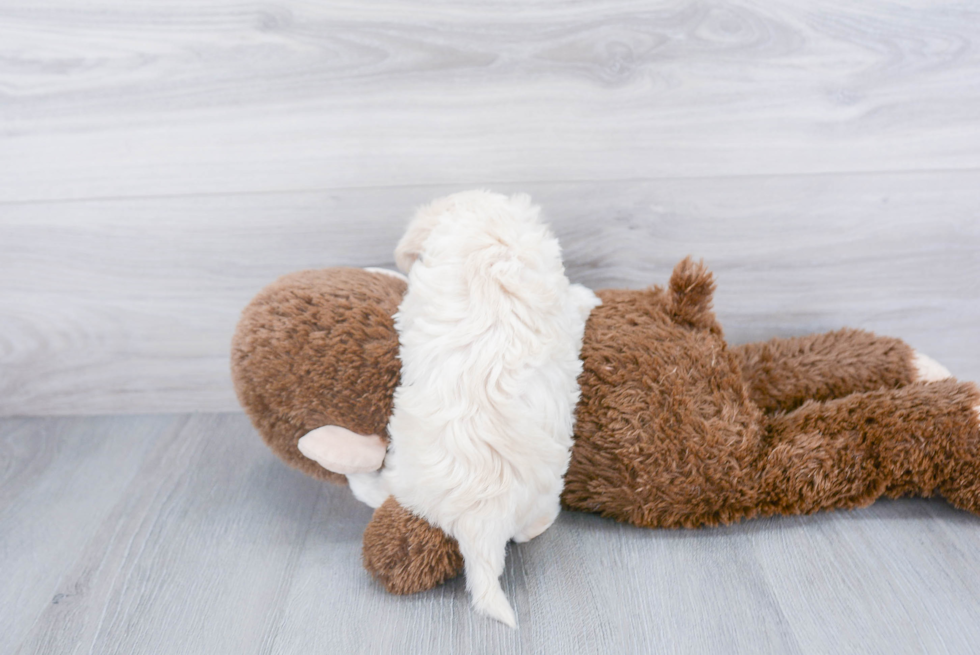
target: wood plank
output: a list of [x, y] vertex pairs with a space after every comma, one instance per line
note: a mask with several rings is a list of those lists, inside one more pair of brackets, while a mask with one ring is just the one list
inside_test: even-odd
[[503, 584], [519, 615], [517, 632], [472, 613], [462, 578], [420, 595], [391, 597], [360, 567], [361, 535], [371, 513], [344, 489], [306, 478], [274, 459], [241, 414], [0, 420], [0, 552], [4, 553], [4, 575], [0, 577], [0, 650], [13, 653], [286, 653], [303, 652], [440, 653], [806, 652], [969, 652], [980, 639], [980, 519], [933, 500], [882, 501], [862, 510], [750, 521], [721, 529], [646, 531], [581, 513], [562, 513], [554, 527], [530, 543], [510, 546]]
[[[113, 512], [99, 520], [93, 537], [76, 546], [78, 559], [62, 572], [55, 599], [40, 612], [18, 648], [24, 653], [122, 653], [257, 652], [267, 628], [266, 616], [274, 616], [281, 595], [287, 590], [321, 485], [279, 465], [256, 437], [243, 415], [198, 415], [182, 421], [181, 430], [151, 441], [152, 448], [132, 482], [115, 494]], [[81, 489], [72, 492], [84, 497], [97, 492]], [[36, 512], [46, 512], [45, 505], [31, 507]], [[136, 417], [129, 422], [137, 426], [142, 419]], [[87, 422], [99, 425], [104, 418]]]
[[[392, 266], [392, 250], [413, 207], [459, 186], [330, 190], [322, 192], [137, 199], [5, 205], [0, 216], [0, 408], [0, 415], [134, 413], [153, 411], [221, 411], [237, 409], [228, 374], [228, 345], [240, 310], [260, 288], [285, 272], [333, 265]], [[677, 260], [690, 253], [704, 258], [718, 276], [717, 309], [733, 343], [855, 326], [901, 337], [967, 379], [980, 379], [980, 350], [975, 346], [980, 314], [980, 222], [980, 172], [795, 176], [499, 185], [499, 191], [528, 191], [544, 208], [564, 246], [570, 277], [596, 288], [664, 283]]]
[[469, 1], [423, 8], [408, 0], [373, 3], [167, 3], [100, 0], [80, 6], [66, 0], [9, 0], [0, 9], [0, 118], [0, 201], [20, 201], [438, 184], [471, 186], [512, 182], [970, 169], [980, 169], [980, 7], [967, 3], [879, 0], [858, 3], [749, 0], [733, 4], [682, 2], [646, 4], [622, 0], [582, 3], [523, 2], [518, 12], [510, 3]]
[[[975, 618], [980, 610], [980, 580], [963, 555], [976, 549], [980, 532], [977, 519], [941, 502], [920, 499], [878, 503], [868, 510], [815, 515], [806, 519], [779, 520], [782, 529], [768, 529], [754, 536], [766, 577], [795, 634], [810, 652], [908, 652], [953, 653], [972, 651], [976, 642]], [[889, 647], [883, 649], [874, 626], [890, 625]], [[937, 601], [936, 594], [949, 594], [962, 600], [955, 605]], [[789, 552], [822, 553], [820, 557], [785, 557]], [[841, 596], [864, 599], [844, 601]]]
[[[185, 419], [174, 416], [127, 418], [104, 418], [93, 422], [68, 418], [24, 420], [8, 420], [0, 423], [0, 550], [3, 573], [0, 582], [0, 652], [11, 653], [31, 629], [38, 629], [38, 617], [49, 611], [61, 611], [89, 593], [99, 574], [100, 559], [104, 554], [90, 547], [89, 556], [83, 556], [83, 546], [97, 541], [100, 531], [115, 529], [113, 517], [121, 494], [134, 483], [154, 444], [167, 439]], [[69, 570], [75, 573], [69, 581], [63, 577]], [[56, 649], [47, 652], [68, 652]]]

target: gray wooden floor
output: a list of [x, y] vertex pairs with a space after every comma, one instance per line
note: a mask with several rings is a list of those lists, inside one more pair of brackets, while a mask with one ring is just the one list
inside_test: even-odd
[[462, 579], [411, 598], [388, 596], [360, 567], [360, 538], [371, 513], [344, 489], [316, 482], [285, 467], [268, 452], [240, 413], [117, 417], [6, 419], [0, 422], [0, 585], [0, 652], [49, 654], [382, 653], [974, 653], [980, 639], [980, 518], [954, 510], [939, 500], [884, 501], [864, 510], [752, 521], [734, 527], [694, 531], [640, 530], [586, 514], [564, 513], [553, 528], [531, 543], [511, 547], [503, 583], [520, 619], [517, 632], [471, 613]]

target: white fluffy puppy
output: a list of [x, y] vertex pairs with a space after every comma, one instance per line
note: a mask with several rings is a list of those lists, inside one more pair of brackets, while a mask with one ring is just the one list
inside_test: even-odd
[[557, 240], [539, 218], [539, 210], [526, 195], [507, 196], [472, 190], [447, 197], [420, 208], [396, 250], [396, 263], [409, 277], [408, 291], [394, 319], [400, 342], [401, 378], [389, 426], [391, 440], [381, 480], [398, 502], [457, 539], [463, 556], [467, 584], [475, 609], [514, 627], [515, 616], [500, 586], [508, 540], [526, 541], [545, 531], [557, 517], [563, 477], [569, 462], [575, 407], [579, 398], [580, 352], [586, 317], [600, 301], [589, 289], [567, 282]]

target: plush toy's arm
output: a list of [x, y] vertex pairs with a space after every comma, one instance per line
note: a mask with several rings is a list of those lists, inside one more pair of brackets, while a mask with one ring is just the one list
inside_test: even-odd
[[850, 329], [844, 329], [829, 333], [741, 345], [731, 349], [739, 358], [750, 397], [765, 412], [793, 410], [807, 400], [827, 400], [844, 397], [852, 393], [902, 387], [913, 382], [949, 378], [949, 372], [928, 358], [918, 353], [899, 339], [877, 336], [869, 332]]
[[364, 533], [363, 540], [363, 565], [392, 594], [409, 594], [427, 590], [459, 575], [463, 570], [463, 559], [456, 541], [423, 519], [416, 516], [398, 504], [393, 497], [389, 497], [375, 512]]

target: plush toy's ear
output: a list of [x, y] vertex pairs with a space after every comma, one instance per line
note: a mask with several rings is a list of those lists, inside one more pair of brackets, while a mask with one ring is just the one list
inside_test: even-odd
[[298, 441], [298, 448], [304, 456], [315, 461], [327, 470], [344, 475], [376, 471], [382, 467], [387, 449], [386, 442], [377, 435], [361, 435], [338, 426], [329, 425], [317, 428], [309, 432]]
[[669, 312], [677, 323], [711, 331], [720, 335], [722, 331], [711, 308], [715, 285], [712, 273], [706, 268], [703, 262], [694, 263], [690, 256], [675, 266], [669, 284]]

